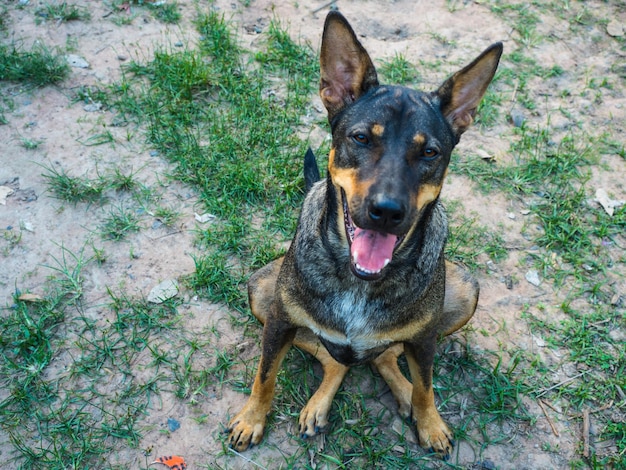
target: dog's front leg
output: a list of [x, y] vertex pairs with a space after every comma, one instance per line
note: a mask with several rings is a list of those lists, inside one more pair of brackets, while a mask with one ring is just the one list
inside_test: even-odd
[[444, 458], [448, 458], [454, 444], [451, 432], [440, 416], [436, 408], [432, 383], [433, 363], [436, 346], [436, 340], [434, 336], [429, 338], [422, 338], [418, 341], [405, 344], [405, 351], [413, 383], [413, 388], [411, 400], [413, 418], [416, 420], [418, 437], [421, 446], [438, 453]]
[[262, 440], [267, 415], [269, 412], [274, 394], [276, 378], [280, 365], [293, 341], [297, 329], [289, 322], [275, 315], [270, 314], [265, 322], [262, 341], [262, 352], [261, 359], [255, 380], [252, 388], [251, 395], [243, 409], [230, 421], [228, 429], [229, 433], [229, 445], [237, 451], [244, 451], [251, 445], [256, 445]]

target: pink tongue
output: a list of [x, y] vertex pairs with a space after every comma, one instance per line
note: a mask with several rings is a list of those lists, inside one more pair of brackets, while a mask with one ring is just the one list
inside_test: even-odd
[[351, 246], [351, 254], [353, 262], [356, 264], [358, 269], [373, 273], [381, 271], [391, 259], [394, 248], [397, 240], [397, 236], [390, 234], [384, 234], [374, 231], [357, 228], [355, 228], [354, 239]]

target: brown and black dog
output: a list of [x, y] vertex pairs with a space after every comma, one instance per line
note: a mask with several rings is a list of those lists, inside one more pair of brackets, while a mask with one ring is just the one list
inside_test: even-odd
[[[420, 444], [446, 457], [453, 447], [452, 435], [436, 409], [432, 381], [432, 369], [437, 339], [462, 327], [474, 315], [479, 287], [467, 271], [443, 258], [447, 233], [447, 220], [439, 196], [453, 148], [472, 122], [478, 106], [497, 68], [502, 51], [502, 43], [493, 44], [470, 64], [453, 75], [431, 94], [403, 87], [380, 85], [372, 61], [345, 18], [336, 11], [326, 17], [320, 56], [321, 72], [320, 92], [333, 133], [326, 180], [312, 182], [318, 170], [311, 152], [305, 159], [305, 178], [309, 187], [295, 236], [287, 254], [254, 273], [249, 282], [250, 309], [264, 325], [261, 360], [248, 402], [229, 424], [229, 444], [239, 452], [261, 441], [274, 393], [276, 376], [285, 355], [292, 343], [317, 357], [325, 371], [321, 385], [300, 413], [299, 423], [301, 436], [312, 436], [326, 428], [331, 402], [350, 366], [371, 361], [388, 384], [398, 404], [400, 414], [415, 421]], [[397, 358], [406, 353], [412, 384], [399, 370]]]

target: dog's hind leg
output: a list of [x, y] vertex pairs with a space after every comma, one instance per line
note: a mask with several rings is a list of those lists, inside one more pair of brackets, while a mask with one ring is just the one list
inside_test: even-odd
[[398, 411], [401, 416], [406, 419], [411, 418], [411, 398], [413, 387], [411, 383], [403, 374], [400, 370], [398, 364], [398, 358], [404, 351], [404, 346], [401, 342], [392, 346], [386, 350], [375, 359], [373, 360], [373, 364], [388, 385], [398, 405]]
[[443, 314], [439, 330], [441, 334], [448, 335], [456, 331], [467, 323], [474, 313], [476, 308], [479, 294], [479, 287], [477, 282], [466, 269], [453, 262], [446, 261], [445, 267], [446, 275], [445, 294]]
[[284, 257], [275, 260], [254, 272], [250, 277], [248, 285], [249, 302], [252, 313], [262, 324], [265, 324], [268, 312], [270, 311], [271, 305], [274, 299], [276, 283], [280, 269], [283, 263]]

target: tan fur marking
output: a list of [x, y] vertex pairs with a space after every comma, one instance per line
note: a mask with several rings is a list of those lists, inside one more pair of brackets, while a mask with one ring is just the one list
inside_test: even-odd
[[[356, 197], [357, 199], [364, 200], [372, 183], [372, 180], [361, 180], [356, 169], [350, 168], [337, 168], [334, 163], [336, 149], [332, 148], [329, 154], [329, 171], [333, 183], [338, 191], [342, 189], [345, 193], [348, 203]], [[339, 221], [343, 221], [343, 206], [340, 202], [338, 210], [340, 215]]]
[[379, 124], [374, 124], [371, 130], [373, 135], [377, 137], [381, 137], [383, 134], [385, 129], [383, 125]]
[[345, 343], [346, 337], [341, 333], [323, 326], [314, 320], [312, 316], [296, 302], [292, 301], [288, 295], [282, 290], [279, 294], [281, 298], [285, 312], [294, 325], [311, 329], [314, 333], [314, 334], [322, 336], [338, 343]]
[[437, 185], [425, 184], [419, 187], [417, 198], [417, 209], [421, 211], [426, 205], [435, 200], [441, 191], [442, 185]]
[[329, 170], [333, 183], [341, 189], [343, 189], [348, 197], [355, 192], [354, 188], [357, 184], [358, 179], [356, 170], [349, 168], [337, 168], [334, 163], [335, 155], [335, 150], [333, 147], [329, 154]]
[[398, 411], [401, 416], [406, 419], [411, 418], [411, 409], [412, 385], [401, 372], [398, 366], [398, 358], [404, 351], [404, 345], [401, 343], [397, 343], [385, 351], [372, 362], [380, 374], [385, 380], [398, 404]]
[[372, 340], [381, 341], [389, 340], [394, 341], [404, 341], [409, 340], [424, 330], [425, 326], [432, 320], [432, 313], [428, 312], [419, 319], [407, 325], [403, 325], [396, 328], [379, 332], [371, 336]]
[[313, 436], [327, 427], [328, 423], [328, 415], [332, 405], [332, 401], [342, 382], [349, 368], [339, 363], [332, 358], [329, 354], [317, 356], [322, 363], [324, 374], [323, 379], [318, 389], [301, 411], [299, 421], [300, 435]]
[[413, 140], [414, 143], [419, 146], [423, 146], [425, 144], [426, 140], [425, 136], [421, 133], [417, 133], [414, 137]]

